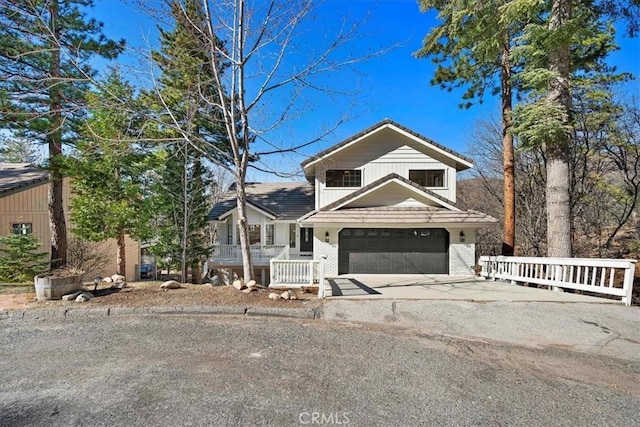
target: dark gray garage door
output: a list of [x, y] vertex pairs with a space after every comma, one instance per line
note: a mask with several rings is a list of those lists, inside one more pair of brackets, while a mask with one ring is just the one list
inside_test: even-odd
[[435, 229], [343, 229], [339, 235], [339, 274], [357, 273], [366, 274], [448, 274], [448, 258], [449, 234], [444, 228]]

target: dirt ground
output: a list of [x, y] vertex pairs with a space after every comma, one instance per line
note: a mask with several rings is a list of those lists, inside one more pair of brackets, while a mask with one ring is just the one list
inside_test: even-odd
[[[130, 307], [168, 306], [217, 305], [252, 306], [304, 308], [320, 306], [321, 302], [315, 293], [307, 293], [300, 290], [294, 290], [298, 300], [272, 300], [267, 297], [272, 292], [282, 293], [283, 290], [259, 289], [249, 293], [245, 293], [230, 286], [219, 286], [182, 284], [180, 289], [160, 289], [161, 282], [135, 282], [123, 289], [111, 289], [111, 284], [101, 284], [97, 291], [93, 291], [93, 284], [86, 284], [84, 289], [94, 294], [94, 298], [84, 303], [80, 303], [57, 300], [42, 302], [35, 301], [35, 294], [31, 293], [16, 295], [4, 295], [7, 304], [0, 304], [0, 309], [42, 308], [65, 307]], [[9, 301], [15, 302], [10, 306]]]

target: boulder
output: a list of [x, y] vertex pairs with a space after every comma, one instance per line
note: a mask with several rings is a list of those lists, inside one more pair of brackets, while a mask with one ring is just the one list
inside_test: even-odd
[[103, 277], [101, 281], [107, 283], [113, 283], [113, 279], [110, 277], [105, 277], [104, 279]]
[[112, 281], [117, 283], [120, 282], [125, 282], [126, 278], [124, 277], [126, 276], [115, 274], [111, 276]]
[[251, 280], [246, 284], [247, 288], [252, 289], [257, 289], [258, 287], [258, 285], [256, 281], [255, 280]]
[[76, 297], [75, 301], [78, 302], [86, 302], [90, 300], [93, 296], [91, 293], [87, 292], [82, 292], [81, 294]]
[[129, 287], [126, 281], [121, 281], [123, 282], [117, 282], [111, 287], [121, 289]]
[[247, 294], [252, 292], [256, 289], [254, 288], [249, 288], [242, 290], [243, 293], [247, 293]]
[[242, 280], [241, 280], [238, 279], [233, 281], [233, 287], [239, 290], [245, 289], [246, 287], [246, 286]]
[[160, 287], [162, 289], [177, 289], [181, 288], [181, 284], [178, 282], [174, 280], [170, 280], [162, 283]]
[[62, 300], [65, 301], [71, 301], [76, 299], [79, 295], [83, 293], [83, 291], [77, 291], [63, 296], [62, 295]]
[[280, 295], [276, 293], [270, 293], [269, 295], [269, 299], [275, 300], [279, 300], [282, 299], [281, 295]]
[[218, 286], [220, 284], [220, 280], [218, 276], [219, 275], [213, 275], [210, 280], [210, 284], [214, 286]]
[[288, 300], [291, 299], [291, 294], [289, 290], [285, 291], [280, 295], [282, 299]]

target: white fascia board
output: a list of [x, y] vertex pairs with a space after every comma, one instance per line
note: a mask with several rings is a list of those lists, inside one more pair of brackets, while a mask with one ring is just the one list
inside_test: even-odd
[[[252, 209], [264, 216], [272, 220], [274, 220], [276, 217], [269, 213], [257, 207], [249, 202], [247, 202], [247, 206]], [[237, 207], [234, 207], [234, 208], [228, 211], [222, 215], [218, 217], [220, 221], [222, 221], [232, 214], [235, 211], [237, 211]]]
[[449, 152], [431, 144], [402, 129], [396, 127], [391, 124], [387, 125], [394, 128], [393, 129], [399, 133], [428, 148], [448, 158], [469, 168], [473, 168], [473, 163], [472, 163]]
[[400, 224], [391, 222], [379, 223], [347, 222], [342, 223], [336, 222], [330, 222], [314, 221], [312, 217], [309, 222], [301, 222], [300, 227], [316, 227], [339, 228], [396, 228], [401, 229], [424, 228], [440, 228], [471, 229], [486, 228], [494, 226], [498, 224], [490, 223], [451, 223], [447, 222], [437, 223], [413, 223], [409, 224], [405, 223]]
[[323, 156], [319, 158], [314, 160], [306, 165], [304, 168], [306, 170], [310, 167], [343, 150], [363, 140], [389, 126], [389, 124], [386, 124], [377, 128], [368, 133], [361, 136], [361, 137], [357, 138], [350, 142], [327, 153]]

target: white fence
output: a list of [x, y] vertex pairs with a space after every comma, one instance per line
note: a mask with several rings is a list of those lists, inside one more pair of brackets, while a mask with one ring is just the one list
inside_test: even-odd
[[631, 305], [635, 266], [636, 260], [597, 259], [579, 258], [554, 258], [483, 256], [478, 260], [482, 268], [481, 276], [492, 279], [498, 279], [572, 289], [610, 295], [619, 296], [627, 306]]
[[325, 295], [324, 282], [324, 258], [319, 261], [311, 260], [293, 260], [289, 259], [289, 247], [286, 246], [279, 255], [271, 259], [270, 264], [270, 282], [269, 287], [282, 288], [297, 288], [318, 286], [318, 296], [323, 299]]

